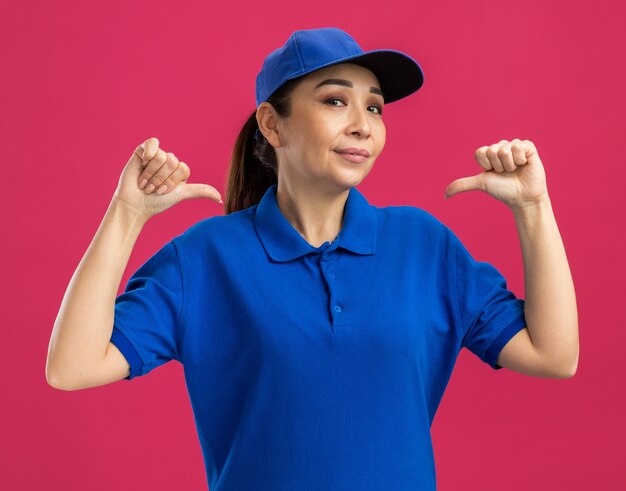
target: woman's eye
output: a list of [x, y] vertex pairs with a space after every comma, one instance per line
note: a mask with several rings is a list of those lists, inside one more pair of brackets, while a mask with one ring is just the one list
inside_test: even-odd
[[[344, 101], [338, 98], [329, 98], [324, 101], [327, 104], [335, 105], [337, 107], [339, 107], [334, 104], [334, 102], [340, 102], [345, 105]], [[369, 106], [369, 107], [373, 107], [377, 109], [376, 115], [377, 114], [382, 115], [383, 110], [381, 109], [383, 108], [377, 105]]]
[[[330, 103], [334, 101], [338, 101], [342, 103], [344, 102], [340, 99], [336, 98], [330, 98], [325, 100], [326, 103]], [[330, 104], [333, 105], [335, 104]]]
[[369, 107], [373, 107], [377, 109], [377, 114], [382, 115], [383, 111], [381, 107], [379, 106], [371, 106]]

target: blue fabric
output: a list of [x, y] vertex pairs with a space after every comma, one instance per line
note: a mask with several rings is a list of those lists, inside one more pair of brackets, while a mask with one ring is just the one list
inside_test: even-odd
[[204, 458], [210, 491], [253, 490], [436, 490], [436, 476], [430, 428], [461, 348], [467, 348], [495, 370], [498, 352], [524, 326], [524, 300], [516, 298], [497, 269], [487, 263], [475, 261], [456, 236], [428, 212], [412, 206], [375, 207], [355, 187], [350, 190], [341, 231], [335, 240], [314, 248], [289, 224], [278, 208], [273, 184], [257, 205], [225, 216], [216, 216], [200, 221], [162, 247], [132, 276], [124, 293], [117, 297], [112, 340], [131, 363], [130, 381], [173, 358], [182, 363]]

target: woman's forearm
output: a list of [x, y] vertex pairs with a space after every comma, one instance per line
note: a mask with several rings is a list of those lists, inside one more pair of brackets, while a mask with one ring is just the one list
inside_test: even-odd
[[559, 373], [570, 373], [575, 371], [578, 361], [579, 345], [577, 308], [574, 286], [564, 247], [549, 198], [546, 194], [546, 198], [531, 205], [513, 209], [516, 224], [519, 235], [523, 259], [525, 283], [525, 316], [530, 337], [537, 352], [551, 362]]
[[110, 203], [106, 213], [91, 243], [79, 264], [69, 283], [54, 325], [49, 345], [46, 369], [46, 376], [49, 383], [54, 386], [73, 384], [104, 359], [113, 328], [115, 301], [121, 280], [137, 238], [146, 221], [145, 216], [135, 212], [114, 197]]

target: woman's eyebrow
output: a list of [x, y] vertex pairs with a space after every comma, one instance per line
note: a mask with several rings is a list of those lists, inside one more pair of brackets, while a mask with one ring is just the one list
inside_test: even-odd
[[[347, 86], [345, 87], [353, 88], [353, 83], [350, 81], [342, 79], [328, 79], [319, 83], [315, 88], [316, 89], [324, 85], [330, 85], [328, 84]], [[375, 87], [370, 87], [370, 92], [384, 97], [384, 95], [380, 88]]]

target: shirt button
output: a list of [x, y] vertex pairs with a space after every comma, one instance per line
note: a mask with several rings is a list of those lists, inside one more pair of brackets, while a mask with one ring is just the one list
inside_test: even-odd
[[335, 306], [335, 311], [340, 312], [342, 311], [342, 308], [338, 305]]
[[330, 273], [330, 277], [333, 279], [337, 278], [336, 277], [334, 273]]
[[322, 259], [323, 261], [327, 262], [331, 259], [327, 256], [323, 256]]

